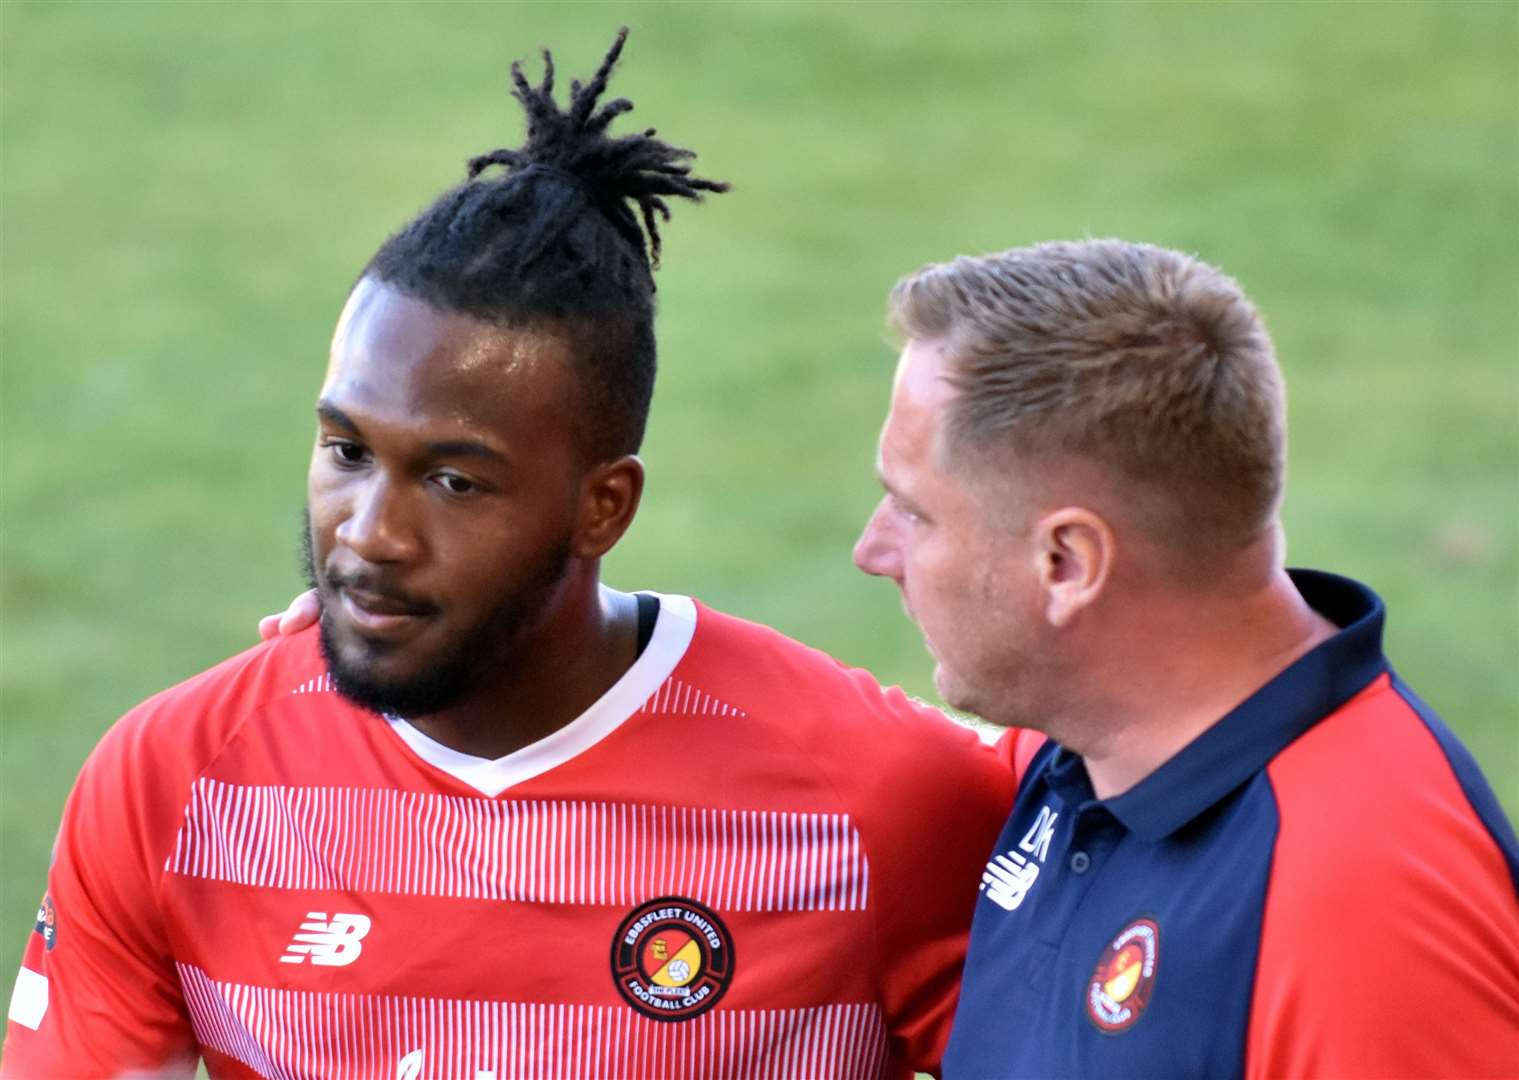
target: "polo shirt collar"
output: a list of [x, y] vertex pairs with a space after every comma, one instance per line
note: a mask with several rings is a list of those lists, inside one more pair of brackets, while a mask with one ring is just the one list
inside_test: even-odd
[[[1306, 653], [1134, 787], [1101, 804], [1132, 833], [1146, 842], [1160, 841], [1202, 813], [1264, 768], [1280, 751], [1359, 692], [1388, 667], [1381, 646], [1385, 609], [1379, 597], [1362, 584], [1336, 575], [1310, 570], [1291, 570], [1290, 577], [1310, 607], [1342, 629]], [[1054, 786], [1067, 787], [1078, 775], [1085, 784], [1085, 771], [1076, 755], [1060, 747], [1047, 772]]]

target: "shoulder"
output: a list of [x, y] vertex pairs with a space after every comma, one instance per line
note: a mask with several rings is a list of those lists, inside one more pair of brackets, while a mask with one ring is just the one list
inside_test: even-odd
[[1265, 769], [1280, 820], [1272, 892], [1281, 907], [1289, 906], [1289, 889], [1277, 896], [1276, 884], [1291, 884], [1290, 896], [1307, 897], [1329, 888], [1341, 895], [1373, 895], [1391, 888], [1393, 896], [1410, 900], [1438, 887], [1463, 892], [1462, 878], [1503, 889], [1511, 907], [1519, 880], [1519, 858], [1513, 832], [1479, 768], [1441, 720], [1390, 670], [1381, 651], [1382, 603], [1365, 585], [1319, 572], [1293, 571], [1293, 580], [1313, 606], [1343, 629], [1317, 650], [1320, 671], [1314, 691], [1319, 697], [1324, 716], [1276, 754]]
[[869, 671], [845, 664], [826, 653], [763, 625], [722, 614], [698, 603], [698, 628], [684, 666], [714, 693], [764, 723], [785, 725], [798, 737], [865, 746], [888, 757], [922, 763], [920, 751], [935, 751], [976, 760], [995, 758], [972, 729], [925, 702], [911, 698], [898, 687], [884, 688]]
[[743, 711], [755, 723], [790, 743], [850, 797], [850, 803], [887, 801], [935, 817], [935, 810], [1001, 822], [1011, 802], [1011, 773], [1007, 763], [971, 729], [897, 688], [883, 688], [869, 671], [847, 665], [776, 630], [698, 605], [698, 628], [682, 668], [708, 692]]
[[1278, 754], [1266, 769], [1281, 820], [1277, 857], [1317, 863], [1298, 892], [1329, 888], [1381, 893], [1394, 881], [1406, 893], [1433, 868], [1440, 868], [1439, 882], [1459, 890], [1458, 880], [1466, 874], [1504, 888], [1514, 902], [1514, 838], [1479, 770], [1446, 727], [1391, 674], [1385, 674]]
[[76, 880], [94, 904], [120, 911], [139, 911], [152, 890], [181, 825], [191, 788], [263, 705], [278, 695], [287, 694], [321, 671], [314, 633], [259, 645], [144, 701], [116, 722], [90, 754], [67, 801], [55, 851], [52, 887], [70, 895]]
[[[1374, 1075], [1393, 1069], [1410, 1076], [1439, 1075], [1442, 1063], [1463, 1062], [1464, 1075], [1486, 1075], [1482, 1032], [1510, 1030], [1519, 1022], [1519, 902], [1515, 893], [1513, 833], [1501, 819], [1493, 823], [1480, 807], [1492, 794], [1467, 756], [1445, 729], [1391, 674], [1385, 674], [1278, 754], [1266, 769], [1279, 820], [1264, 913], [1251, 1037], [1252, 1055], [1267, 1073]], [[1367, 994], [1396, 1004], [1404, 1037], [1393, 1037], [1383, 1010], [1367, 1008]]]
[[194, 775], [218, 754], [246, 723], [272, 700], [311, 687], [325, 675], [315, 630], [257, 645], [143, 701], [120, 718], [104, 736], [86, 764], [86, 773], [151, 770], [159, 782]]

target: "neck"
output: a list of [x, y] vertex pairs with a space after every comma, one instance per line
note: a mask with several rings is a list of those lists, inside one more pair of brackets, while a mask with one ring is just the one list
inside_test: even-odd
[[1109, 689], [1098, 713], [1089, 715], [1078, 736], [1081, 745], [1064, 744], [1082, 755], [1096, 795], [1101, 799], [1120, 794], [1141, 781], [1292, 663], [1337, 631], [1335, 626], [1308, 607], [1282, 568], [1276, 568], [1252, 590], [1177, 601], [1149, 598], [1133, 610], [1144, 613], [1125, 629], [1122, 643], [1110, 643], [1102, 678]]
[[598, 700], [632, 665], [637, 655], [637, 606], [635, 597], [602, 586], [593, 567], [588, 575], [570, 576], [542, 619], [514, 644], [510, 661], [499, 664], [499, 674], [456, 707], [410, 721], [420, 731], [453, 750], [481, 758], [497, 759], [538, 741], [572, 722]]

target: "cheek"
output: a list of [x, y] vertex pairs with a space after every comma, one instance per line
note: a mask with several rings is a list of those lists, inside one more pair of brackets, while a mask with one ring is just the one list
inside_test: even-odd
[[935, 625], [935, 629], [958, 640], [996, 639], [1006, 633], [1009, 625], [1021, 618], [1025, 605], [1009, 575], [1006, 560], [998, 561], [985, 547], [929, 541], [918, 545], [910, 551], [907, 577], [910, 605], [921, 621]]
[[313, 523], [321, 521], [334, 526], [344, 498], [343, 493], [347, 476], [332, 465], [326, 458], [325, 452], [318, 448], [308, 468], [307, 489], [307, 504]]
[[428, 547], [433, 567], [451, 582], [454, 589], [462, 593], [464, 599], [488, 589], [492, 583], [498, 582], [510, 565], [510, 546], [501, 533], [487, 530], [435, 528], [429, 532]]
[[342, 477], [332, 469], [314, 462], [308, 474], [308, 482], [306, 508], [314, 543], [330, 538], [333, 531], [341, 520], [345, 511], [346, 500], [343, 496]]
[[483, 515], [446, 513], [431, 518], [426, 532], [429, 561], [433, 570], [447, 579], [449, 588], [465, 603], [483, 600], [511, 587], [536, 561], [558, 536], [553, 522], [529, 514]]
[[308, 490], [313, 491], [330, 486], [337, 471], [332, 464], [331, 451], [318, 443], [313, 446], [308, 468]]
[[912, 539], [902, 547], [907, 579], [914, 589], [924, 595], [924, 599], [935, 597], [946, 602], [965, 592], [974, 572], [974, 564], [968, 561], [956, 546], [945, 542], [941, 537], [931, 535]]
[[321, 517], [315, 509], [309, 509], [303, 540], [302, 554], [311, 578], [319, 589], [326, 586], [329, 560], [336, 545], [334, 534], [335, 525]]

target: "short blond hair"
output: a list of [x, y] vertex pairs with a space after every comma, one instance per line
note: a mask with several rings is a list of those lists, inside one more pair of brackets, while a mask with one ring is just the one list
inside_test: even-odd
[[904, 339], [944, 341], [956, 390], [947, 419], [948, 446], [958, 456], [994, 463], [1010, 452], [1024, 457], [1064, 455], [1094, 461], [1125, 484], [1139, 486], [1162, 510], [1156, 526], [1171, 540], [1215, 554], [1248, 544], [1274, 525], [1285, 478], [1285, 407], [1282, 380], [1269, 336], [1257, 311], [1232, 278], [1191, 256], [1161, 248], [1112, 240], [1048, 243], [928, 266], [898, 282], [890, 295], [889, 322]]

